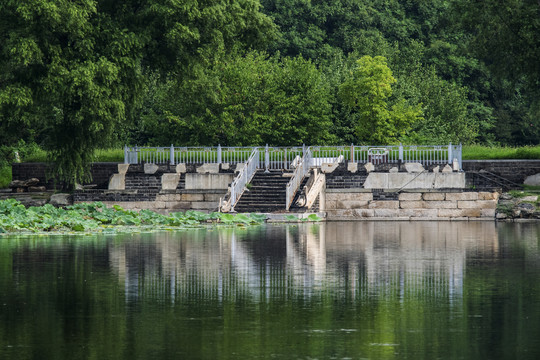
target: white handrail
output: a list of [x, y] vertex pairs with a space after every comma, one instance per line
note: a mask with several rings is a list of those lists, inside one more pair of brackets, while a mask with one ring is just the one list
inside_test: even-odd
[[309, 172], [311, 167], [312, 161], [312, 154], [310, 148], [308, 148], [305, 153], [300, 162], [296, 168], [291, 179], [287, 185], [286, 190], [286, 210], [288, 211], [290, 208], [294, 199], [294, 197], [300, 186], [304, 178]]
[[224, 207], [225, 210], [229, 210], [234, 211], [234, 207], [238, 201], [244, 191], [246, 186], [251, 180], [259, 167], [259, 148], [254, 148], [249, 159], [245, 162], [244, 166], [240, 171], [231, 184], [229, 189], [230, 191], [230, 196]]
[[[312, 166], [319, 166], [328, 160], [343, 156], [348, 162], [365, 163], [369, 162], [384, 163], [395, 163], [418, 162], [424, 165], [439, 165], [450, 164], [457, 158], [461, 170], [462, 146], [458, 145], [403, 145], [371, 146], [362, 145], [338, 146], [310, 146], [313, 159]], [[124, 162], [130, 164], [150, 163], [175, 165], [180, 163], [191, 164], [218, 163], [228, 163], [232, 165], [246, 162], [253, 148], [239, 147], [188, 147], [171, 147], [124, 147]], [[259, 163], [259, 169], [272, 170], [291, 170], [291, 164], [294, 159], [303, 153], [303, 147], [267, 147], [256, 147], [262, 155], [262, 159]]]

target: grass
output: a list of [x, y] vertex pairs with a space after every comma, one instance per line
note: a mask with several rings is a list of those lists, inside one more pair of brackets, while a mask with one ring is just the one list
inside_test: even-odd
[[[495, 147], [479, 145], [467, 145], [463, 147], [462, 159], [467, 160], [479, 160], [502, 159], [540, 159], [540, 146], [508, 147]], [[122, 148], [116, 149], [101, 149], [96, 151], [96, 162], [123, 162], [124, 158], [124, 152]], [[21, 160], [24, 162], [44, 162], [48, 159], [46, 152], [42, 150], [38, 150], [26, 156]], [[226, 162], [231, 154], [223, 152], [223, 161]], [[346, 157], [350, 156], [350, 151], [346, 151], [342, 154]], [[315, 152], [313, 156], [322, 156]], [[263, 159], [264, 154], [262, 152], [261, 159]]]
[[463, 147], [463, 152], [462, 156], [463, 160], [484, 160], [507, 159], [540, 159], [540, 146], [509, 147], [493, 147], [478, 145], [468, 145]]
[[[95, 154], [95, 162], [124, 162], [124, 149], [98, 149]], [[47, 155], [46, 151], [40, 149], [26, 156], [21, 160], [24, 162], [47, 162]]]
[[7, 188], [9, 184], [12, 180], [12, 172], [11, 167], [9, 164], [5, 163], [5, 165], [0, 165], [0, 189], [5, 188]]

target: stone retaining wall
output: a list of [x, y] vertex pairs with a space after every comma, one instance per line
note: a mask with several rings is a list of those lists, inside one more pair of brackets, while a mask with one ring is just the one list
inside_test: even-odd
[[389, 220], [470, 220], [474, 219], [491, 220], [495, 219], [495, 215], [499, 194], [495, 192], [469, 192], [412, 190], [400, 193], [397, 200], [374, 200], [371, 192], [360, 189], [327, 189], [325, 206], [328, 220], [359, 220], [363, 219], [370, 220], [382, 219]]
[[[14, 163], [12, 166], [12, 179], [25, 181], [31, 178], [38, 178], [40, 181], [39, 185], [47, 186], [45, 187], [50, 190], [57, 188], [62, 188], [63, 183], [59, 181], [49, 174], [49, 165], [46, 163]], [[107, 188], [110, 178], [117, 170], [117, 163], [93, 163], [91, 167], [91, 172], [92, 180], [85, 184], [96, 184], [98, 188]]]
[[98, 201], [103, 202], [106, 206], [118, 205], [126, 209], [134, 210], [138, 211], [144, 209], [150, 210], [164, 214], [172, 212], [191, 210], [196, 210], [206, 212], [212, 212], [218, 210], [220, 198], [222, 198], [226, 195], [226, 191], [220, 190], [203, 190], [199, 191], [193, 190], [162, 191], [158, 193], [150, 193], [140, 190], [123, 191], [107, 190], [90, 190], [82, 192], [76, 192], [74, 195], [74, 203], [80, 203]]
[[522, 184], [527, 177], [533, 175], [540, 173], [540, 160], [464, 160], [462, 167], [465, 172], [472, 171], [477, 171], [484, 170], [498, 175], [515, 183]]

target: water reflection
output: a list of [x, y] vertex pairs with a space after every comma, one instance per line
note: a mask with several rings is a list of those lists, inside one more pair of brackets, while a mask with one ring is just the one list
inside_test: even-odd
[[127, 301], [135, 301], [141, 297], [157, 298], [173, 302], [180, 297], [194, 297], [223, 301], [224, 297], [232, 301], [239, 297], [260, 298], [272, 298], [293, 295], [312, 296], [327, 292], [340, 293], [352, 299], [360, 298], [396, 296], [402, 299], [406, 296], [426, 296], [447, 298], [451, 301], [462, 299], [466, 258], [497, 258], [499, 254], [498, 232], [494, 222], [453, 223], [449, 222], [422, 223], [396, 222], [352, 222], [347, 223], [308, 224], [220, 230], [200, 229], [194, 232], [164, 233], [157, 237], [149, 234], [109, 247], [109, 261], [124, 286]]
[[0, 237], [0, 359], [72, 359], [76, 358], [117, 359], [314, 358], [325, 359], [344, 358], [407, 359], [505, 358], [536, 359], [540, 357], [540, 224], [497, 224], [489, 222], [359, 222], [322, 224], [272, 225], [247, 228], [207, 229], [110, 237]]

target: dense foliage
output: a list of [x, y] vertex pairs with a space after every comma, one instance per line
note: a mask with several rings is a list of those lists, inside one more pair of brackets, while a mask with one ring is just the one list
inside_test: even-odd
[[126, 210], [117, 205], [112, 208], [108, 208], [102, 203], [97, 202], [93, 203], [77, 204], [63, 208], [56, 208], [49, 204], [39, 207], [31, 207], [27, 208], [15, 199], [0, 201], [0, 233], [29, 231], [34, 232], [65, 231], [88, 232], [116, 232], [119, 226], [136, 226], [140, 229], [158, 229], [191, 227], [198, 226], [208, 221], [227, 225], [236, 224], [244, 225], [259, 224], [265, 221], [265, 216], [258, 214], [240, 214], [236, 215], [221, 213], [212, 213], [208, 214], [195, 211], [178, 212], [167, 215], [163, 215], [147, 210], [136, 211]]
[[[64, 180], [72, 183], [86, 177], [86, 166], [93, 158], [95, 149], [113, 144], [244, 145], [298, 145], [302, 143], [452, 143], [518, 145], [537, 144], [540, 133], [539, 77], [540, 73], [540, 3], [535, 0], [506, 0], [495, 2], [474, 2], [463, 0], [309, 0], [219, 0], [215, 1], [129, 0], [87, 0], [75, 2], [45, 0], [6, 1], [0, 3], [0, 146], [8, 159], [21, 143], [36, 143], [47, 150]], [[372, 98], [370, 88], [389, 90]]]

